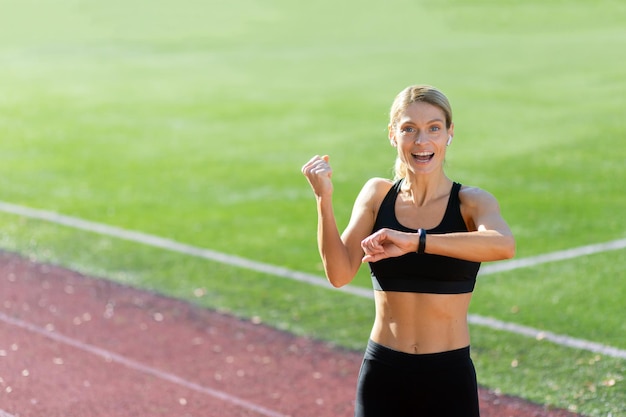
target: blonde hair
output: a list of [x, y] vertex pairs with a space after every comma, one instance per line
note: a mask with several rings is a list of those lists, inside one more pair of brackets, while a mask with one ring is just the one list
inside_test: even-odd
[[[452, 126], [452, 111], [451, 106], [446, 96], [439, 90], [434, 87], [427, 85], [414, 85], [406, 88], [399, 93], [395, 98], [392, 104], [390, 112], [390, 128], [395, 128], [399, 119], [401, 114], [407, 109], [410, 104], [417, 102], [424, 102], [438, 107], [443, 111], [447, 130]], [[398, 156], [395, 161], [394, 172], [395, 176], [394, 180], [405, 178], [407, 174], [407, 169], [405, 163], [401, 161]]]

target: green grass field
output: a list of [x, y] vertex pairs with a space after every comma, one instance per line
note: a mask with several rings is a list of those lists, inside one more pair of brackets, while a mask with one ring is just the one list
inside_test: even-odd
[[[518, 241], [517, 258], [626, 238], [626, 116], [626, 3], [615, 1], [390, 1], [367, 5], [355, 1], [299, 3], [285, 0], [216, 2], [178, 1], [0, 0], [0, 200], [161, 236], [181, 242], [310, 273], [322, 275], [315, 242], [316, 205], [299, 167], [314, 154], [329, 154], [334, 168], [336, 213], [343, 228], [358, 190], [372, 176], [390, 177], [395, 153], [386, 140], [387, 111], [395, 94], [409, 84], [430, 83], [447, 92], [455, 113], [455, 142], [448, 152], [447, 171], [454, 180], [484, 188], [496, 195]], [[0, 248], [143, 288], [147, 288], [246, 317], [259, 316], [263, 322], [294, 333], [332, 341], [355, 350], [364, 348], [373, 314], [372, 300], [116, 239], [0, 212]], [[474, 313], [626, 349], [626, 317], [624, 310], [626, 255], [620, 250], [481, 277], [471, 309]], [[511, 394], [593, 416], [626, 416], [626, 361], [473, 325], [472, 344], [480, 384]], [[370, 286], [365, 267], [354, 285]], [[195, 288], [205, 288], [206, 296], [194, 297]]]

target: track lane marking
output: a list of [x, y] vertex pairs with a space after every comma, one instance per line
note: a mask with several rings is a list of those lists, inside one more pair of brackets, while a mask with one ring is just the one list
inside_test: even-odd
[[[213, 261], [237, 267], [297, 281], [329, 289], [330, 287], [326, 279], [319, 276], [216, 251], [178, 242], [167, 238], [90, 221], [49, 211], [37, 209], [0, 201], [0, 211], [21, 216], [45, 221], [85, 231], [117, 238]], [[558, 345], [600, 353], [610, 356], [625, 359], [626, 351], [610, 346], [554, 333], [478, 315], [470, 314], [467, 320], [472, 324], [533, 338], [547, 340]], [[626, 238], [603, 243], [588, 245], [525, 258], [496, 262], [482, 266], [479, 275], [481, 276], [575, 258], [608, 251], [626, 249]], [[373, 299], [372, 289], [348, 285], [337, 290], [361, 297]]]
[[621, 349], [610, 346], [565, 335], [562, 335], [514, 323], [501, 321], [494, 318], [470, 314], [469, 313], [468, 318], [469, 323], [480, 326], [487, 327], [491, 329], [504, 331], [533, 338], [539, 341], [545, 340], [561, 346], [598, 353], [608, 356], [622, 359], [626, 359], [626, 350]]
[[[8, 324], [45, 337], [80, 350], [103, 358], [108, 361], [115, 362], [132, 370], [151, 375], [160, 379], [210, 396], [267, 417], [290, 417], [288, 416], [261, 406], [219, 390], [213, 389], [187, 380], [174, 374], [159, 370], [126, 357], [63, 335], [56, 332], [52, 332], [28, 322], [14, 318], [0, 312], [0, 320]], [[0, 413], [0, 417], [12, 417], [9, 415], [5, 416]]]

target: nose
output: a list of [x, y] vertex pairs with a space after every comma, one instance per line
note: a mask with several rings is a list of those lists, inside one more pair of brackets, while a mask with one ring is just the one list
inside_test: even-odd
[[420, 132], [419, 131], [416, 135], [414, 143], [418, 144], [425, 141], [425, 139], [422, 133]]

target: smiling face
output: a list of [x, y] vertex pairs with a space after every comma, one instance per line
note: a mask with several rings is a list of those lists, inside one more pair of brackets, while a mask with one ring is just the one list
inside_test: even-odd
[[397, 147], [399, 160], [405, 165], [407, 171], [415, 174], [432, 172], [442, 169], [448, 140], [453, 134], [453, 123], [448, 128], [446, 115], [440, 107], [426, 102], [411, 102], [403, 111], [399, 112], [395, 121], [389, 125], [389, 138], [393, 146]]

